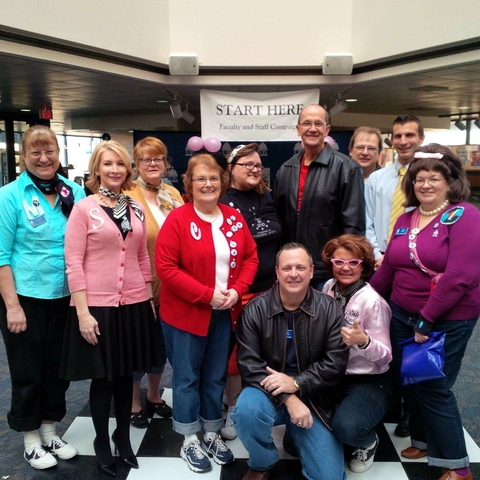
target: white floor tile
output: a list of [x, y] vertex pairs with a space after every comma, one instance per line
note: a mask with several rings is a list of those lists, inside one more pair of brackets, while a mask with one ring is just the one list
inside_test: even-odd
[[139, 466], [139, 470], [132, 469], [128, 476], [128, 480], [156, 480], [161, 479], [180, 480], [220, 480], [221, 467], [213, 462], [211, 471], [201, 474], [201, 479], [199, 478], [199, 474], [190, 470], [184, 460], [180, 458], [138, 457]]

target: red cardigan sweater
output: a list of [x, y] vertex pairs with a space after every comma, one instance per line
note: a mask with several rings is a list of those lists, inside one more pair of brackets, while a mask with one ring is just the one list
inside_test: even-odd
[[[158, 235], [155, 254], [155, 265], [158, 276], [162, 281], [160, 296], [160, 317], [168, 324], [193, 334], [207, 336], [212, 310], [211, 301], [214, 293], [216, 273], [215, 268], [215, 253], [211, 224], [203, 220], [196, 214], [192, 201], [170, 213]], [[225, 236], [230, 248], [230, 265], [228, 283], [228, 289], [233, 288], [239, 293], [239, 300], [232, 310], [232, 319], [236, 309], [241, 309], [241, 296], [246, 293], [256, 274], [258, 263], [256, 244], [243, 217], [237, 210], [222, 204], [218, 204], [224, 219], [221, 229]]]

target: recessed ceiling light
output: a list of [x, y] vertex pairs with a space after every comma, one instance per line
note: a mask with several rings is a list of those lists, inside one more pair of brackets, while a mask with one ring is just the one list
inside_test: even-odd
[[345, 99], [346, 102], [356, 102], [359, 100], [355, 98], [348, 98], [350, 99]]
[[19, 111], [24, 112], [29, 112], [32, 110], [30, 109], [22, 109]]
[[169, 103], [169, 101], [167, 100], [157, 100], [157, 103]]

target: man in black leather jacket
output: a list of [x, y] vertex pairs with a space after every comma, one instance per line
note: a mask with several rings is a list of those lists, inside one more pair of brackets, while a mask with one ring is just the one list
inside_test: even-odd
[[269, 290], [250, 301], [244, 309], [237, 331], [238, 347], [237, 358], [244, 388], [238, 399], [232, 416], [238, 436], [249, 453], [249, 470], [243, 480], [268, 478], [271, 469], [278, 460], [278, 453], [271, 437], [271, 427], [283, 423], [299, 453], [305, 478], [339, 480], [344, 478], [344, 465], [342, 445], [331, 432], [331, 423], [338, 392], [337, 387], [345, 373], [348, 356], [348, 348], [340, 337], [344, 314], [332, 298], [313, 289], [309, 284], [313, 274], [313, 260], [303, 245], [291, 243], [284, 246], [277, 255], [276, 271], [278, 283]]
[[323, 141], [330, 131], [327, 112], [318, 105], [310, 105], [303, 109], [298, 119], [297, 132], [302, 139], [304, 150], [290, 159], [281, 166], [277, 174], [274, 191], [277, 211], [281, 221], [284, 242], [300, 242], [311, 252], [314, 262], [314, 279], [311, 285], [320, 291], [329, 277], [320, 256], [324, 246], [331, 238], [347, 233], [365, 235], [365, 208], [363, 170], [349, 157], [336, 151]]

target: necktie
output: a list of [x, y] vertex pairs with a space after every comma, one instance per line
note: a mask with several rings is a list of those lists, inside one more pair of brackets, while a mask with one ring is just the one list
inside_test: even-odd
[[402, 190], [401, 186], [403, 178], [408, 169], [403, 165], [399, 170], [399, 179], [394, 193], [391, 210], [389, 226], [388, 235], [388, 240], [390, 240], [392, 234], [393, 228], [397, 219], [405, 210], [403, 205], [405, 201], [405, 196]]

